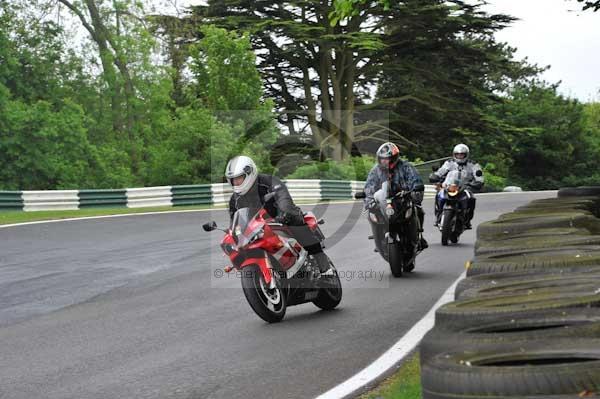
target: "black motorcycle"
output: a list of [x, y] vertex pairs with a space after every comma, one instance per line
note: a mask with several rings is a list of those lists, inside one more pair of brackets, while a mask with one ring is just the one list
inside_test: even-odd
[[[412, 198], [412, 191], [401, 191], [393, 195], [388, 191], [389, 184], [385, 181], [381, 188], [374, 195], [376, 205], [367, 210], [368, 214], [368, 219], [373, 228], [373, 238], [378, 252], [390, 266], [393, 277], [401, 277], [404, 272], [411, 272], [415, 267], [416, 256], [421, 252], [420, 246], [421, 238], [421, 228], [417, 210]], [[359, 192], [355, 194], [355, 199], [364, 199], [367, 195], [363, 192]]]
[[[445, 201], [443, 208], [437, 211], [442, 213], [438, 226], [441, 232], [441, 242], [443, 246], [447, 246], [449, 241], [454, 244], [458, 243], [461, 235], [465, 230], [468, 208], [468, 193], [460, 180], [458, 171], [450, 171], [444, 182], [444, 187], [438, 186]], [[431, 183], [440, 183], [440, 179], [437, 175], [432, 174], [429, 179]], [[436, 203], [440, 199], [436, 198]]]

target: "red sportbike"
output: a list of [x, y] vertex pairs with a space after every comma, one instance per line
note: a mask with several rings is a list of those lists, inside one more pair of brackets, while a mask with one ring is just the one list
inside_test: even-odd
[[[225, 268], [226, 273], [237, 270], [241, 277], [242, 288], [248, 302], [257, 315], [269, 323], [282, 321], [288, 306], [311, 302], [321, 309], [330, 310], [334, 308], [340, 303], [342, 296], [342, 288], [338, 273], [332, 263], [333, 274], [321, 276], [317, 263], [293, 237], [288, 227], [273, 220], [264, 208], [257, 210], [242, 208], [235, 213], [231, 226], [228, 230], [220, 230], [226, 233], [220, 245], [234, 266]], [[323, 221], [318, 221], [312, 212], [306, 212], [303, 219], [320, 242], [324, 237], [319, 226]], [[212, 231], [218, 229], [215, 221], [203, 225], [204, 231]]]

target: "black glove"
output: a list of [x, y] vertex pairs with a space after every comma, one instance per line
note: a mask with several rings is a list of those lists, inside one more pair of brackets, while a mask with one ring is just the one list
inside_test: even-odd
[[371, 210], [376, 209], [378, 205], [377, 201], [373, 198], [368, 198], [366, 204], [366, 209]]
[[411, 194], [412, 199], [415, 204], [421, 204], [423, 200], [424, 196], [424, 192], [422, 191], [412, 191]]
[[432, 183], [438, 183], [442, 180], [441, 179], [437, 174], [433, 173], [429, 176], [429, 182]]
[[287, 212], [282, 212], [282, 214], [277, 216], [275, 219], [278, 223], [281, 223], [286, 225], [295, 226], [300, 226], [305, 224], [304, 221], [304, 217], [301, 212], [293, 212], [295, 213]]
[[468, 187], [474, 191], [478, 191], [482, 189], [483, 187], [483, 183], [481, 182], [473, 182], [469, 184], [468, 183]]

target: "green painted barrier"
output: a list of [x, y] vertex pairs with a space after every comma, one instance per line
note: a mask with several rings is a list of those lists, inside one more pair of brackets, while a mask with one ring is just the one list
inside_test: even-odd
[[321, 199], [324, 200], [347, 199], [352, 199], [352, 194], [351, 183], [348, 181], [321, 180], [320, 183]]
[[22, 196], [22, 192], [18, 191], [0, 191], [0, 210], [10, 210], [19, 211], [23, 210], [24, 206], [24, 202]]
[[194, 185], [172, 186], [171, 189], [173, 206], [205, 205], [213, 205], [212, 191], [212, 187], [209, 183], [205, 185]]
[[101, 207], [105, 208], [126, 207], [127, 205], [127, 199], [126, 190], [122, 189], [123, 190], [80, 190], [78, 194], [79, 200], [79, 205], [80, 209], [83, 208]]

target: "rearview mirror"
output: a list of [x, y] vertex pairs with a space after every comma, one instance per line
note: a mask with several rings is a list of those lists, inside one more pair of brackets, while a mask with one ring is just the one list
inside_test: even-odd
[[209, 232], [217, 229], [217, 225], [215, 221], [213, 221], [211, 222], [206, 223], [202, 226], [204, 230], [204, 231]]
[[364, 191], [359, 192], [355, 193], [354, 198], [357, 199], [362, 199], [366, 198], [366, 195]]
[[481, 170], [477, 170], [476, 173], [475, 173], [477, 177], [479, 177], [483, 176], [483, 172]]

